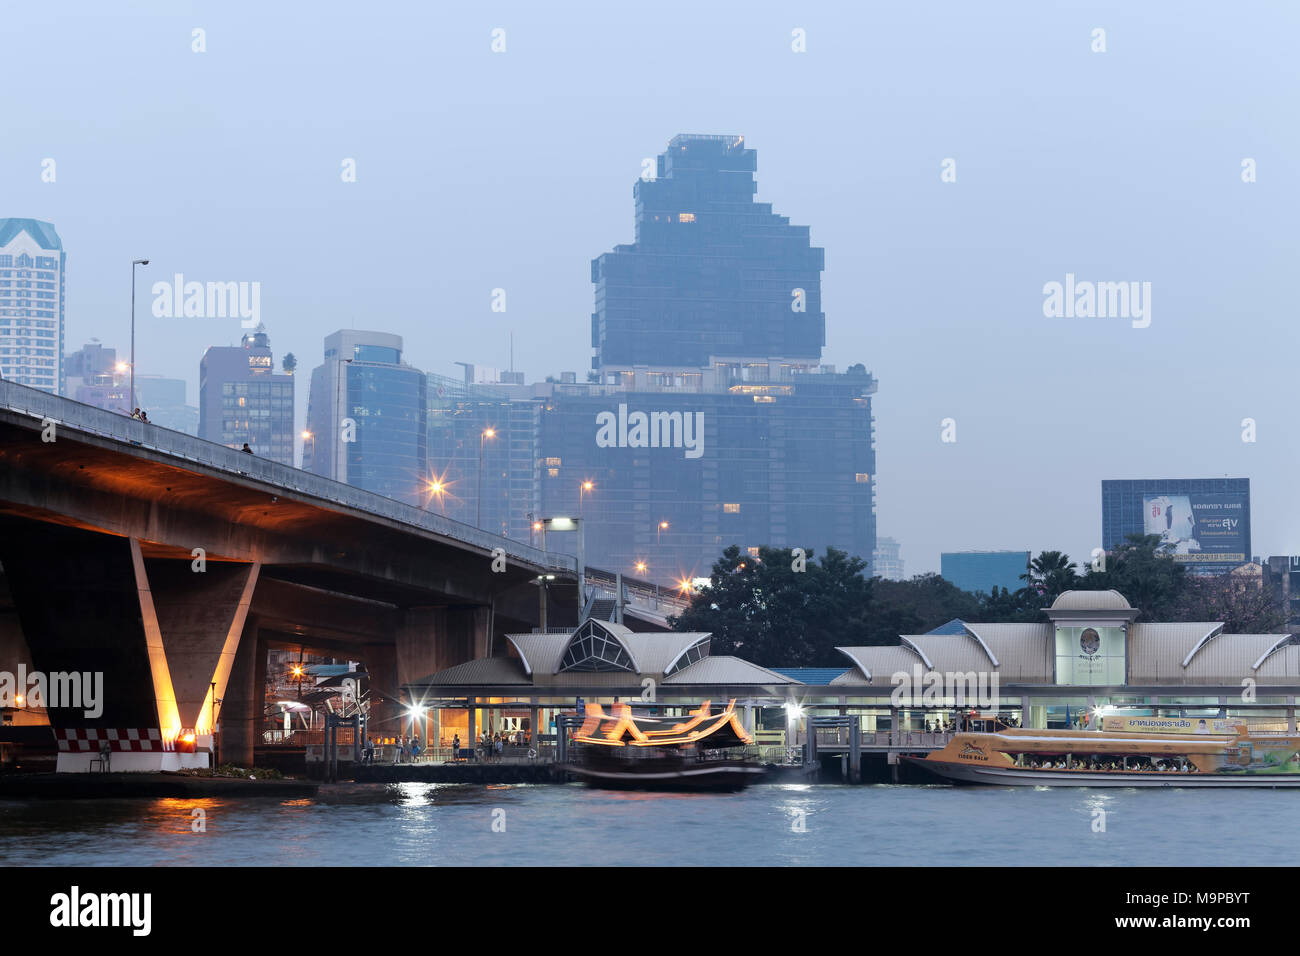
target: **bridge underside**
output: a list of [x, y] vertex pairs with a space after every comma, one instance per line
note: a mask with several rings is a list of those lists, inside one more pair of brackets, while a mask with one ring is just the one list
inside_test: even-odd
[[[298, 646], [364, 663], [370, 677], [372, 723], [396, 717], [401, 684], [472, 658], [507, 652], [506, 632], [529, 629], [539, 620], [538, 568], [507, 560], [503, 566], [486, 551], [378, 516], [361, 514], [237, 475], [205, 473], [161, 456], [121, 450], [113, 440], [64, 432], [52, 442], [42, 442], [38, 424], [0, 419], [0, 561], [9, 604], [0, 608], [0, 670], [103, 673], [103, 712], [88, 717], [83, 706], [59, 706], [48, 711], [53, 727], [157, 727], [167, 732], [220, 726], [223, 759], [249, 764], [263, 713], [267, 647]], [[572, 581], [559, 580], [550, 588], [549, 624], [576, 623], [577, 592]]]

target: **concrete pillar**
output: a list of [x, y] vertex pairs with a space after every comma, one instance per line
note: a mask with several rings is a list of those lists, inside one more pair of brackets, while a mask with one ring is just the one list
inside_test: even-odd
[[849, 782], [854, 783], [861, 783], [861, 724], [859, 718], [854, 717], [850, 719], [849, 734]]
[[476, 724], [476, 698], [470, 696], [467, 701], [468, 705], [468, 725], [467, 735], [470, 747], [477, 751], [478, 747], [478, 730]]
[[264, 707], [265, 644], [259, 639], [258, 619], [250, 615], [245, 621], [219, 714], [220, 734], [219, 742], [221, 762], [248, 767], [254, 764], [254, 749]]
[[444, 645], [448, 633], [447, 611], [443, 608], [413, 608], [405, 611], [395, 636], [396, 660], [399, 686], [418, 681], [453, 665]]
[[[214, 683], [216, 700], [224, 699], [231, 670], [260, 571], [260, 564], [217, 562], [198, 564], [192, 559], [141, 559], [136, 571], [147, 635], [157, 630], [179, 727], [209, 733], [214, 718]], [[141, 555], [138, 543], [132, 542], [133, 560]]]
[[364, 658], [370, 683], [370, 727], [377, 736], [395, 737], [403, 734], [402, 720], [403, 712], [397, 650], [395, 644], [366, 644], [364, 650]]

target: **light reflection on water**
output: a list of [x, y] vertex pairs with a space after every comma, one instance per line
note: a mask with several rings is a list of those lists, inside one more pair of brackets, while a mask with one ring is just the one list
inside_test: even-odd
[[[1110, 790], [811, 785], [795, 784], [757, 786], [737, 795], [610, 792], [571, 786], [404, 785], [344, 785], [323, 788], [317, 798], [282, 801], [212, 799], [0, 801], [0, 850], [7, 865], [666, 865], [1018, 865], [1292, 865], [1300, 854], [1296, 793], [1284, 790]], [[206, 832], [194, 832], [195, 808], [202, 809]]]

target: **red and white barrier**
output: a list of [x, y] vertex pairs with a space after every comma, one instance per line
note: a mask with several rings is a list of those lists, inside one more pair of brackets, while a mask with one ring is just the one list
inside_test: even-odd
[[165, 739], [160, 729], [76, 728], [54, 728], [58, 751], [56, 767], [57, 772], [83, 772], [100, 771], [123, 772], [154, 772], [209, 767], [213, 738], [209, 735], [189, 736], [186, 746], [178, 747], [178, 739]]

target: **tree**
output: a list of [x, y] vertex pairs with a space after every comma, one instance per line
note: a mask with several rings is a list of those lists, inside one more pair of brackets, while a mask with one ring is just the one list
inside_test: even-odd
[[1174, 561], [1158, 535], [1129, 534], [1124, 544], [1118, 546], [1107, 556], [1104, 571], [1090, 569], [1078, 583], [1082, 589], [1113, 589], [1124, 595], [1132, 606], [1140, 610], [1139, 621], [1177, 620], [1179, 600], [1186, 583], [1187, 575], [1185, 567]]
[[1274, 590], [1262, 586], [1259, 580], [1230, 573], [1211, 576], [1188, 576], [1176, 601], [1173, 620], [1207, 622], [1222, 622], [1226, 633], [1250, 634], [1273, 633], [1283, 628], [1287, 620], [1286, 607]]
[[871, 582], [863, 575], [867, 562], [831, 548], [816, 562], [810, 550], [800, 571], [790, 549], [760, 548], [757, 560], [731, 545], [713, 565], [708, 586], [697, 591], [685, 612], [670, 619], [670, 625], [677, 631], [701, 631], [713, 634], [712, 653], [734, 654], [761, 666], [833, 666], [843, 661], [834, 647], [861, 642], [870, 603]]
[[287, 352], [282, 359], [282, 369], [288, 374], [293, 374], [297, 364], [296, 356], [291, 352]]
[[1063, 592], [1077, 587], [1080, 580], [1074, 565], [1065, 553], [1058, 551], [1044, 551], [1031, 561], [1026, 573], [1021, 576], [1029, 588], [1037, 592], [1041, 600], [1045, 602], [1043, 606], [1048, 606]]

